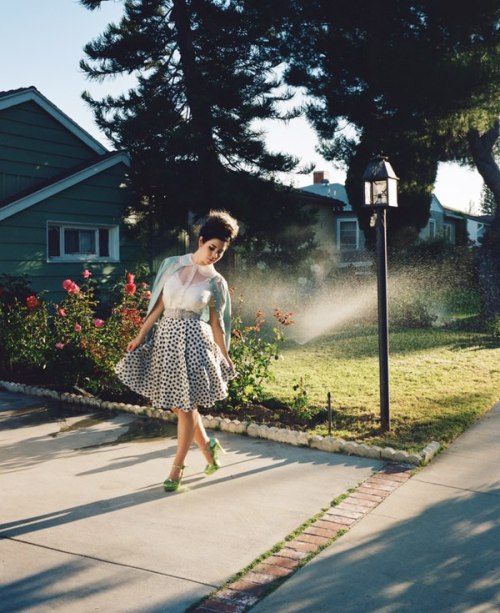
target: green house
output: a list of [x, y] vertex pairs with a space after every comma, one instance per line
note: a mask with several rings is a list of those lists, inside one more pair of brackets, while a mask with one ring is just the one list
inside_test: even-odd
[[62, 282], [68, 278], [79, 282], [84, 268], [89, 268], [96, 280], [106, 289], [120, 280], [134, 261], [135, 251], [124, 235], [123, 221], [130, 194], [124, 183], [130, 160], [126, 152], [109, 151], [46, 98], [34, 86], [0, 93], [0, 273], [17, 276], [26, 275], [34, 291], [46, 290], [50, 299], [56, 300], [63, 295]]

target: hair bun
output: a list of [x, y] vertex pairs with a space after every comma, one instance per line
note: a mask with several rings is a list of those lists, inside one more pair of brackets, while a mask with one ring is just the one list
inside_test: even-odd
[[239, 230], [239, 225], [235, 218], [226, 210], [210, 210], [206, 219], [200, 230], [199, 236], [203, 238], [205, 241], [216, 238], [225, 242], [232, 242], [238, 234]]

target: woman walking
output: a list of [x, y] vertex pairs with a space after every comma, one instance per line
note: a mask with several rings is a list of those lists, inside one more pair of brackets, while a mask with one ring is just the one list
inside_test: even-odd
[[[207, 436], [197, 407], [211, 407], [217, 401], [227, 396], [227, 382], [237, 375], [228, 353], [230, 338], [230, 297], [226, 281], [214, 268], [238, 233], [238, 223], [227, 211], [211, 211], [200, 231], [197, 250], [193, 253], [165, 259], [161, 264], [154, 283], [147, 316], [137, 336], [128, 343], [126, 356], [115, 366], [118, 377], [132, 390], [148, 398], [154, 407], [172, 410], [177, 416], [177, 450], [170, 474], [163, 484], [165, 491], [176, 491], [181, 483], [185, 459], [193, 440], [207, 459], [206, 474], [212, 474], [220, 467], [219, 452], [223, 451], [218, 439]], [[156, 323], [154, 333], [147, 338]]]

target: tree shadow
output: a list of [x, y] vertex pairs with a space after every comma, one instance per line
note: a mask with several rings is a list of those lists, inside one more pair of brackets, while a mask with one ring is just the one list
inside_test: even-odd
[[[17, 430], [47, 426], [44, 434], [30, 437], [22, 436], [22, 446], [16, 439], [10, 444], [0, 444], [3, 472], [19, 471], [63, 456], [69, 458], [82, 452], [91, 453], [106, 453], [109, 447], [132, 441], [172, 437], [176, 435], [176, 424], [150, 418], [140, 417], [122, 412], [115, 412], [42, 399], [34, 400], [27, 397], [21, 408], [8, 409], [8, 401], [0, 414], [0, 431]], [[114, 468], [120, 468], [157, 458], [160, 451], [132, 456]], [[109, 470], [109, 466], [101, 469]]]
[[[35, 604], [37, 608], [45, 607], [49, 610], [63, 602], [82, 601], [86, 598], [109, 592], [120, 587], [124, 580], [112, 579], [89, 580], [87, 574], [90, 564], [88, 560], [77, 559], [68, 563], [58, 564], [11, 582], [2, 582], [1, 610], [10, 612], [31, 610]], [[73, 587], [68, 587], [68, 582], [77, 584]]]
[[407, 520], [388, 524], [386, 516], [372, 518], [370, 530], [363, 530], [363, 521], [351, 530], [350, 544], [340, 539], [293, 578], [293, 592], [285, 588], [261, 603], [266, 612], [281, 611], [285, 601], [300, 593], [300, 601], [286, 611], [339, 611], [356, 613], [360, 611], [409, 612], [432, 611], [497, 611], [500, 606], [500, 595], [498, 588], [500, 577], [500, 488], [487, 493], [456, 491], [446, 500], [432, 505], [420, 514]]
[[[100, 559], [72, 556], [69, 562], [47, 564], [43, 570], [33, 572], [15, 580], [3, 580], [2, 585], [0, 610], [12, 613], [17, 611], [40, 610], [102, 610], [125, 611], [139, 610], [144, 613], [161, 613], [165, 611], [183, 611], [193, 602], [197, 601], [211, 591], [215, 586], [181, 578], [140, 568], [113, 564]], [[152, 591], [151, 600], [160, 604], [150, 605], [144, 603], [145, 583]], [[164, 600], [159, 595], [171, 592], [172, 583], [165, 583], [168, 578], [172, 580], [177, 593]], [[68, 554], [52, 552], [54, 559]]]

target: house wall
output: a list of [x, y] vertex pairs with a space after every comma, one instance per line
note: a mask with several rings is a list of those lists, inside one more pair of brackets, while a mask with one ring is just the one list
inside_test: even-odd
[[[371, 262], [371, 254], [365, 250], [365, 240], [364, 235], [359, 226], [356, 215], [350, 210], [339, 212], [334, 211], [333, 205], [318, 202], [309, 206], [317, 212], [317, 220], [314, 228], [316, 245], [321, 254], [321, 265], [327, 275], [334, 267], [344, 268], [352, 265], [357, 266], [369, 266]], [[349, 248], [341, 247], [341, 226], [343, 222], [349, 222], [355, 229], [355, 245]]]
[[485, 232], [485, 227], [484, 223], [476, 221], [471, 219], [466, 219], [466, 226], [468, 238], [474, 246], [480, 246]]
[[88, 262], [97, 282], [101, 283], [104, 291], [122, 278], [125, 273], [141, 255], [134, 246], [127, 241], [123, 231], [122, 221], [125, 207], [129, 196], [127, 191], [119, 187], [124, 178], [125, 166], [120, 164], [112, 167], [83, 182], [7, 218], [0, 225], [0, 272], [15, 275], [28, 274], [33, 289], [37, 291], [48, 290], [50, 299], [57, 300], [63, 296], [62, 282], [69, 277], [78, 282], [85, 267], [85, 262], [48, 262], [47, 245], [47, 222], [52, 221], [95, 224], [120, 225], [120, 262]]
[[319, 248], [328, 252], [330, 256], [334, 256], [336, 252], [335, 245], [332, 241], [332, 237], [335, 233], [335, 219], [332, 211], [332, 207], [320, 206], [314, 208], [317, 212], [317, 221], [315, 227], [315, 239], [317, 242]]
[[[322, 211], [316, 230], [316, 234], [320, 248], [328, 250], [337, 261], [339, 267], [352, 266], [367, 266], [370, 262], [370, 254], [365, 250], [364, 234], [360, 231], [357, 219], [347, 199], [347, 194], [344, 186], [336, 183], [330, 184], [324, 180], [324, 173], [318, 172], [315, 177], [315, 183], [300, 189], [306, 194], [311, 193], [324, 198], [333, 198], [343, 201], [345, 205], [342, 212], [334, 213], [328, 205], [318, 202], [315, 208]], [[465, 216], [454, 210], [445, 208], [433, 193], [431, 201], [430, 216], [427, 225], [419, 232], [419, 238], [425, 240], [444, 237], [452, 244], [466, 244], [468, 239], [473, 245], [478, 245], [485, 231], [485, 225], [483, 220]], [[356, 223], [358, 240], [357, 249], [347, 249], [339, 243], [339, 224], [342, 219], [351, 219]]]
[[69, 131], [61, 126], [59, 122], [33, 102], [30, 101], [4, 109], [0, 113], [0, 133], [2, 137], [0, 143], [0, 200], [7, 198], [56, 176], [63, 172], [95, 157], [95, 152]]

